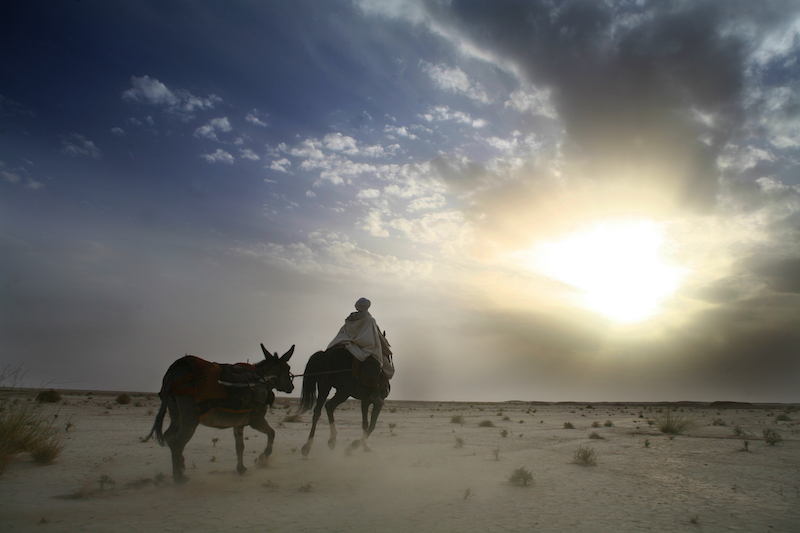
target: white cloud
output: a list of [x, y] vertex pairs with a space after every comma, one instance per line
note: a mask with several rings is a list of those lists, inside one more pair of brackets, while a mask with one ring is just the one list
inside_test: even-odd
[[427, 113], [420, 115], [423, 119], [429, 122], [446, 121], [452, 121], [458, 123], [469, 125], [475, 128], [483, 128], [489, 123], [483, 119], [473, 119], [468, 113], [461, 111], [452, 111], [447, 105], [439, 105], [429, 108]]
[[267, 127], [270, 125], [266, 121], [259, 118], [259, 112], [257, 109], [253, 109], [253, 110], [249, 112], [245, 118], [246, 121], [255, 125], [263, 127]]
[[357, 192], [356, 198], [362, 200], [370, 199], [374, 199], [380, 197], [381, 192], [377, 189], [364, 189]]
[[205, 125], [197, 128], [194, 133], [194, 136], [198, 138], [207, 138], [213, 140], [218, 141], [217, 132], [230, 132], [232, 128], [227, 117], [213, 118]]
[[122, 98], [127, 101], [160, 106], [164, 107], [169, 112], [181, 115], [186, 119], [191, 118], [193, 111], [212, 109], [218, 104], [222, 102], [221, 98], [212, 94], [204, 98], [196, 96], [185, 90], [171, 90], [163, 83], [146, 75], [142, 77], [133, 76], [131, 80], [132, 88], [123, 91]]
[[4, 171], [0, 171], [0, 175], [2, 175], [6, 181], [13, 184], [17, 184], [21, 182], [21, 178], [18, 174], [10, 172], [3, 170]]
[[421, 61], [421, 69], [431, 77], [438, 88], [450, 92], [463, 94], [471, 99], [481, 103], [488, 104], [492, 101], [481, 86], [477, 83], [472, 82], [466, 74], [459, 67], [451, 68], [443, 64], [435, 65]]
[[93, 142], [88, 140], [80, 134], [74, 133], [67, 138], [62, 140], [62, 153], [75, 157], [89, 157], [95, 159], [99, 159], [102, 155], [100, 151]]
[[383, 132], [389, 134], [392, 139], [394, 135], [396, 135], [414, 140], [418, 138], [416, 135], [408, 131], [408, 130], [405, 126], [401, 127], [386, 125]]
[[229, 164], [234, 164], [234, 157], [229, 153], [221, 149], [217, 149], [213, 154], [202, 154], [198, 157], [204, 158], [207, 162], [212, 163], [221, 162]]
[[285, 158], [280, 159], [272, 162], [270, 166], [271, 169], [277, 171], [285, 173], [289, 171], [285, 168], [292, 165], [291, 161]]
[[389, 233], [385, 228], [382, 219], [382, 211], [378, 209], [371, 209], [361, 221], [361, 228], [368, 231], [372, 236], [379, 237], [388, 237]]
[[260, 156], [255, 153], [252, 149], [246, 148], [248, 149], [240, 149], [240, 157], [245, 159], [254, 160], [260, 160]]
[[553, 104], [552, 104], [550, 91], [533, 89], [529, 93], [520, 89], [511, 93], [508, 100], [505, 103], [505, 107], [510, 107], [520, 112], [525, 113], [529, 112], [535, 115], [540, 115], [554, 119], [559, 118]]
[[111, 129], [111, 133], [115, 135], [120, 136], [124, 135], [125, 133], [123, 129], [119, 127], [115, 127]]

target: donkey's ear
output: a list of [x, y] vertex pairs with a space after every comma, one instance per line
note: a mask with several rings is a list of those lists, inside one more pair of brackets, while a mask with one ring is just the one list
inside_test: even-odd
[[262, 342], [261, 347], [265, 357], [265, 359], [269, 359], [274, 357], [273, 356], [264, 346]]
[[280, 357], [280, 361], [284, 362], [288, 362], [288, 361], [291, 357], [294, 351], [296, 345], [292, 345], [292, 346], [284, 355]]

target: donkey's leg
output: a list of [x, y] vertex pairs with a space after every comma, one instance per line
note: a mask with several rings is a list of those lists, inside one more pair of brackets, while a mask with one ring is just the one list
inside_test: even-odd
[[244, 466], [243, 461], [244, 441], [243, 434], [244, 426], [235, 426], [233, 430], [235, 441], [235, 446], [237, 457], [237, 470], [240, 475], [242, 475], [246, 472], [247, 468]]
[[335, 449], [337, 441], [337, 429], [335, 424], [334, 413], [335, 409], [349, 397], [349, 394], [337, 391], [334, 396], [326, 402], [325, 407], [328, 417], [330, 429], [330, 437], [328, 443], [329, 449]]
[[[171, 421], [170, 426], [164, 434], [164, 438], [171, 450], [173, 470], [173, 479], [175, 483], [185, 483], [189, 479], [184, 476], [185, 464], [183, 453], [185, 446], [193, 435], [199, 422], [192, 399], [188, 397], [183, 397], [179, 400], [172, 396], [168, 405]], [[184, 398], [189, 400], [184, 402]]]
[[251, 422], [250, 427], [267, 435], [268, 439], [267, 445], [263, 453], [256, 459], [257, 466], [261, 468], [266, 467], [268, 457], [271, 455], [273, 448], [273, 444], [275, 436], [275, 431], [267, 422], [264, 417], [266, 413], [260, 417], [253, 417], [257, 418]]
[[312, 424], [309, 436], [307, 442], [303, 446], [301, 450], [303, 457], [307, 457], [310, 452], [313, 442], [317, 423], [321, 415], [321, 412], [331, 388], [330, 385], [323, 385], [318, 381], [318, 391], [317, 402], [314, 408], [312, 419]]

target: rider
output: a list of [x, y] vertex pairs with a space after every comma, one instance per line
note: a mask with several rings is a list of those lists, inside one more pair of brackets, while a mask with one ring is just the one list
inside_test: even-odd
[[391, 358], [392, 352], [389, 344], [379, 328], [375, 320], [368, 310], [371, 304], [369, 300], [362, 297], [355, 304], [356, 312], [352, 313], [345, 319], [345, 323], [328, 346], [328, 349], [338, 345], [343, 345], [357, 359], [363, 362], [369, 357], [373, 357], [378, 362], [383, 373], [390, 380], [395, 372]]

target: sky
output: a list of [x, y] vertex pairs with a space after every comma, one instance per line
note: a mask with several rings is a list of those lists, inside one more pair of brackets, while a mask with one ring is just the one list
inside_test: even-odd
[[371, 311], [393, 347], [396, 372], [390, 399], [442, 401], [703, 401], [800, 402], [800, 1], [333, 0], [293, 2], [140, 0], [129, 2], [30, 0], [0, 7], [0, 368], [24, 368], [26, 385], [80, 389], [156, 391], [169, 364], [186, 353], [222, 363], [260, 360], [260, 343], [281, 354], [296, 344], [291, 370], [300, 375], [310, 354], [327, 347], [360, 297], [372, 300]]

